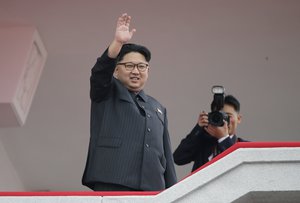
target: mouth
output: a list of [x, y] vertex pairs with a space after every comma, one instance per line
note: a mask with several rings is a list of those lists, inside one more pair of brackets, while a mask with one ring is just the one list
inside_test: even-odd
[[138, 77], [130, 77], [130, 80], [133, 81], [139, 81], [141, 79]]

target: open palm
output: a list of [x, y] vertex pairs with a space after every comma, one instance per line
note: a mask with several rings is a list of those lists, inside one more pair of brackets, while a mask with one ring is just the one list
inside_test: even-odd
[[130, 24], [131, 16], [129, 16], [125, 13], [120, 17], [118, 19], [117, 26], [115, 34], [115, 39], [119, 42], [123, 43], [123, 44], [128, 42], [132, 37], [134, 32], [136, 31], [135, 29], [129, 30]]

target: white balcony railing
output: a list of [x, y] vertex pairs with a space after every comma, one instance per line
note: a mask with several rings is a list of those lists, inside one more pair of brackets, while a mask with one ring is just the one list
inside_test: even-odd
[[26, 192], [0, 192], [0, 203], [24, 203], [47, 202], [56, 203], [69, 202], [75, 203], [79, 202], [92, 203], [111, 203], [115, 202], [122, 203], [138, 203], [153, 202], [157, 203], [178, 202], [202, 202], [206, 203], [213, 202], [220, 203], [233, 202], [238, 203], [247, 202], [300, 202], [300, 142], [292, 143], [238, 143], [227, 150], [198, 170], [170, 188], [160, 192], [47, 192], [42, 193]]

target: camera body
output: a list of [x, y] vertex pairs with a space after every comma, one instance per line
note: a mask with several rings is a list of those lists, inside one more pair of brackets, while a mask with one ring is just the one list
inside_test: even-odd
[[213, 111], [209, 113], [208, 112], [208, 116], [209, 124], [216, 126], [223, 126], [224, 124], [224, 119], [229, 125], [230, 119], [230, 118], [225, 112], [221, 111]]
[[214, 95], [214, 99], [212, 103], [211, 104], [211, 111], [212, 112], [208, 113], [208, 118], [209, 124], [213, 125], [214, 126], [223, 126], [224, 124], [224, 119], [229, 125], [230, 121], [230, 117], [224, 112], [222, 110], [224, 106], [224, 96], [225, 90], [223, 86], [213, 86], [212, 89], [212, 91]]

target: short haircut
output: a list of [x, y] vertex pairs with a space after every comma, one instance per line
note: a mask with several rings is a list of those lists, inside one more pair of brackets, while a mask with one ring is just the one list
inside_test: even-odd
[[129, 43], [128, 44], [124, 44], [121, 49], [119, 55], [118, 53], [117, 62], [123, 60], [124, 56], [129, 53], [133, 52], [137, 52], [141, 54], [145, 57], [146, 61], [149, 62], [151, 58], [151, 53], [148, 48], [145, 47], [145, 46]]
[[235, 110], [235, 111], [239, 113], [240, 111], [240, 103], [235, 97], [231, 95], [226, 95], [228, 96], [225, 96], [224, 104], [226, 104], [232, 106]]

